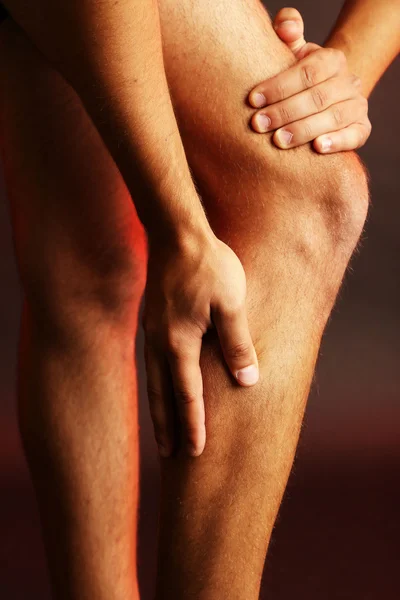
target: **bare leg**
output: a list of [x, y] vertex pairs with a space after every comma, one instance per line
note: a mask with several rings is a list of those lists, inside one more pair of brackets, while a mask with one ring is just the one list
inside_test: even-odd
[[50, 69], [26, 38], [10, 20], [0, 26], [0, 112], [2, 152], [13, 221], [15, 247], [25, 298], [21, 335], [19, 370], [19, 408], [21, 432], [39, 503], [55, 599], [132, 600], [138, 598], [136, 574], [136, 526], [138, 491], [138, 447], [136, 377], [134, 366], [134, 345], [138, 308], [144, 285], [146, 252], [143, 231], [119, 174], [75, 95], [54, 70]]
[[[256, 82], [288, 65], [292, 59], [272, 31], [267, 16], [257, 2], [165, 2], [161, 3], [166, 66], [186, 150], [212, 224], [217, 234], [234, 248], [242, 260], [248, 275], [249, 316], [262, 370], [261, 384], [251, 391], [236, 388], [223, 366], [215, 337], [207, 336], [202, 358], [206, 400], [208, 440], [206, 452], [200, 459], [163, 461], [163, 492], [160, 528], [158, 598], [256, 598], [257, 594], [269, 537], [293, 457], [320, 338], [348, 260], [359, 235], [366, 212], [366, 183], [355, 157], [317, 157], [308, 148], [285, 153], [272, 148], [268, 137], [252, 134], [246, 126], [250, 111], [243, 106], [246, 93]], [[57, 314], [47, 331], [61, 331], [61, 342], [79, 329], [71, 315], [82, 325], [81, 314], [85, 314], [84, 347], [92, 350], [93, 321], [85, 319], [91, 306], [107, 331], [110, 318], [123, 346], [128, 343], [121, 332], [132, 304], [126, 301], [126, 271], [119, 269], [120, 278], [112, 273], [100, 288], [97, 267], [84, 294], [73, 294], [73, 299], [90, 298], [89, 304], [73, 304], [69, 289], [61, 288], [64, 308], [60, 317], [55, 310], [54, 292], [44, 299], [32, 282], [48, 280], [48, 265], [45, 277], [33, 277], [29, 269], [24, 273], [37, 324], [42, 306], [48, 315]], [[103, 550], [88, 556], [94, 548], [85, 542], [86, 523], [66, 529], [67, 548], [81, 547], [89, 566], [89, 576], [72, 564], [71, 590], [86, 584], [87, 597], [100, 597], [96, 590], [109, 591], [115, 563]], [[41, 446], [49, 463], [49, 449], [57, 448], [55, 473], [64, 482], [72, 472], [63, 451], [65, 438], [73, 445], [70, 423], [71, 408], [61, 413], [61, 435], [48, 426], [55, 407], [47, 400], [44, 411], [51, 445]], [[34, 464], [37, 436], [26, 428], [24, 436]], [[86, 503], [74, 500], [67, 504], [67, 514], [82, 515]], [[105, 585], [95, 578], [94, 561], [105, 566]], [[119, 281], [117, 298], [109, 302], [113, 279]], [[90, 530], [93, 540], [98, 504], [94, 503]], [[83, 493], [91, 483], [87, 474], [78, 480]], [[103, 465], [114, 458], [110, 442]], [[93, 465], [90, 442], [86, 465]], [[47, 487], [40, 497], [53, 501]], [[58, 277], [49, 289], [58, 290], [61, 283]], [[118, 550], [127, 557], [124, 542]], [[76, 239], [67, 248], [66, 256], [76, 244]], [[33, 247], [23, 240], [21, 248]], [[43, 428], [43, 417], [35, 431]], [[90, 573], [98, 586], [90, 584]], [[59, 237], [50, 251], [58, 247]], [[116, 511], [111, 513], [119, 524]], [[76, 273], [81, 269], [81, 255]]]
[[244, 104], [246, 94], [257, 82], [287, 66], [292, 58], [273, 32], [266, 14], [257, 2], [163, 1], [161, 5], [166, 67], [188, 157], [213, 228], [240, 256], [248, 277], [248, 307], [252, 333], [260, 361], [261, 381], [253, 388], [239, 389], [224, 367], [216, 338], [212, 333], [206, 336], [201, 360], [205, 389], [207, 443], [205, 452], [199, 459], [180, 457], [162, 460], [162, 493], [157, 600], [172, 599], [253, 600], [257, 598], [269, 538], [292, 463], [321, 336], [350, 257], [362, 229], [369, 200], [364, 174], [355, 155], [317, 156], [308, 148], [285, 152], [272, 148], [269, 137], [259, 137], [247, 128], [250, 111]]

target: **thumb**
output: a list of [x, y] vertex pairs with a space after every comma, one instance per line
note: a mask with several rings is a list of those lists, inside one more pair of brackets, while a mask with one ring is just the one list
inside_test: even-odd
[[300, 51], [306, 43], [304, 36], [304, 23], [300, 13], [294, 8], [282, 8], [277, 14], [273, 22], [274, 28], [278, 36], [292, 51], [296, 55], [298, 51]]
[[234, 314], [216, 310], [213, 314], [213, 320], [217, 330], [223, 354], [227, 364], [232, 374], [240, 385], [247, 387], [253, 385], [257, 382], [259, 377], [258, 360], [249, 329], [246, 312], [245, 308], [241, 308]]

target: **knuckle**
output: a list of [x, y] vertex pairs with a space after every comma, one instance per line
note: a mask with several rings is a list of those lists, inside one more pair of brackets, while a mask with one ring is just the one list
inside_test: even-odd
[[275, 93], [278, 100], [279, 101], [281, 101], [285, 99], [286, 95], [286, 91], [284, 86], [280, 80], [278, 79], [277, 79], [275, 87]]
[[342, 50], [338, 49], [331, 49], [335, 60], [338, 67], [343, 67], [347, 62], [346, 56], [344, 52]]
[[367, 113], [368, 112], [369, 104], [368, 100], [364, 96], [360, 96], [360, 104], [363, 111]]
[[321, 62], [325, 62], [330, 57], [330, 53], [331, 49], [322, 47], [311, 54], [312, 58]]
[[222, 314], [223, 318], [227, 319], [231, 319], [233, 320], [237, 318], [239, 314], [245, 307], [245, 300], [238, 297], [236, 298], [227, 299], [227, 300], [223, 309]]
[[303, 124], [303, 135], [305, 139], [309, 140], [314, 138], [315, 137], [313, 131], [313, 129], [310, 122], [309, 121], [305, 121]]
[[333, 106], [332, 109], [332, 113], [334, 124], [339, 127], [341, 127], [344, 121], [344, 118], [342, 109], [337, 106]]
[[317, 80], [317, 70], [316, 68], [313, 64], [309, 63], [305, 63], [301, 68], [301, 76], [304, 86], [308, 88], [314, 86]]
[[195, 404], [197, 401], [197, 396], [193, 391], [182, 388], [181, 389], [177, 389], [175, 392], [175, 397], [178, 403], [185, 406]]
[[181, 351], [182, 347], [182, 338], [178, 331], [177, 333], [176, 327], [168, 326], [165, 333], [165, 347], [169, 355], [174, 356], [179, 355]]
[[293, 119], [293, 109], [286, 103], [284, 103], [279, 109], [279, 119], [280, 119], [282, 123], [290, 123]]
[[251, 350], [249, 343], [245, 342], [241, 342], [227, 349], [227, 355], [229, 359], [239, 359], [247, 356], [250, 354]]
[[311, 94], [312, 100], [314, 104], [318, 111], [319, 111], [323, 110], [327, 103], [327, 95], [325, 91], [324, 92], [322, 88], [323, 87], [319, 86], [311, 89]]

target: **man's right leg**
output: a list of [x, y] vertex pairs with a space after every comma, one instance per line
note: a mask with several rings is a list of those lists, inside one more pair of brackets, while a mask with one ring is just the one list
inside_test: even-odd
[[306, 147], [284, 152], [271, 146], [270, 136], [257, 136], [247, 126], [251, 112], [245, 104], [246, 93], [259, 81], [286, 67], [294, 59], [274, 33], [266, 14], [256, 1], [162, 0], [160, 4], [167, 73], [188, 158], [211, 224], [218, 237], [230, 245], [242, 260], [248, 280], [248, 311], [250, 326], [260, 365], [260, 382], [252, 388], [239, 388], [226, 370], [215, 334], [205, 335], [202, 356], [207, 437], [206, 449], [201, 457], [162, 459], [162, 489], [157, 600], [255, 600], [258, 596], [265, 556], [271, 532], [292, 463], [321, 337], [344, 273], [363, 226], [368, 202], [366, 179], [355, 155], [319, 156]]

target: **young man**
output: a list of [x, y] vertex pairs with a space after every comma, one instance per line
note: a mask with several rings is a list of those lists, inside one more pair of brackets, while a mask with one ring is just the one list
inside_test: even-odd
[[[161, 461], [163, 488], [161, 503], [157, 599], [256, 599], [271, 530], [288, 476], [321, 337], [348, 262], [363, 227], [368, 201], [366, 177], [354, 153], [320, 155], [306, 145], [287, 152], [278, 133], [255, 134], [248, 126], [264, 130], [246, 99], [251, 90], [250, 103], [260, 105], [253, 94], [262, 92], [269, 106], [260, 113], [291, 132], [289, 147], [315, 138], [316, 149], [323, 152], [321, 134], [330, 134], [333, 150], [355, 148], [363, 138], [349, 140], [347, 127], [369, 127], [354, 72], [362, 78], [366, 96], [398, 50], [396, 38], [400, 16], [394, 2], [349, 2], [327, 45], [345, 50], [350, 72], [342, 52], [315, 50], [297, 63], [293, 52], [278, 39], [267, 13], [256, 0], [227, 2], [106, 0], [70, 2], [6, 0], [10, 15], [0, 28], [0, 112], [3, 161], [12, 214], [16, 253], [25, 295], [20, 351], [19, 400], [21, 431], [39, 502], [55, 597], [116, 600], [137, 598], [135, 542], [138, 470], [136, 383], [133, 358], [138, 307], [146, 283], [145, 324], [149, 399], [161, 452], [168, 455], [180, 433], [180, 449]], [[283, 25], [288, 43], [303, 45], [297, 25]], [[331, 117], [330, 127], [301, 122], [317, 112]], [[300, 93], [320, 104], [311, 108], [293, 104]], [[330, 96], [326, 86], [341, 90], [342, 96]], [[339, 105], [351, 101], [358, 114]], [[385, 31], [385, 49], [380, 48], [381, 31]], [[365, 61], [366, 39], [371, 56]], [[182, 418], [179, 432], [175, 412]], [[387, 8], [395, 14], [388, 23]]]

